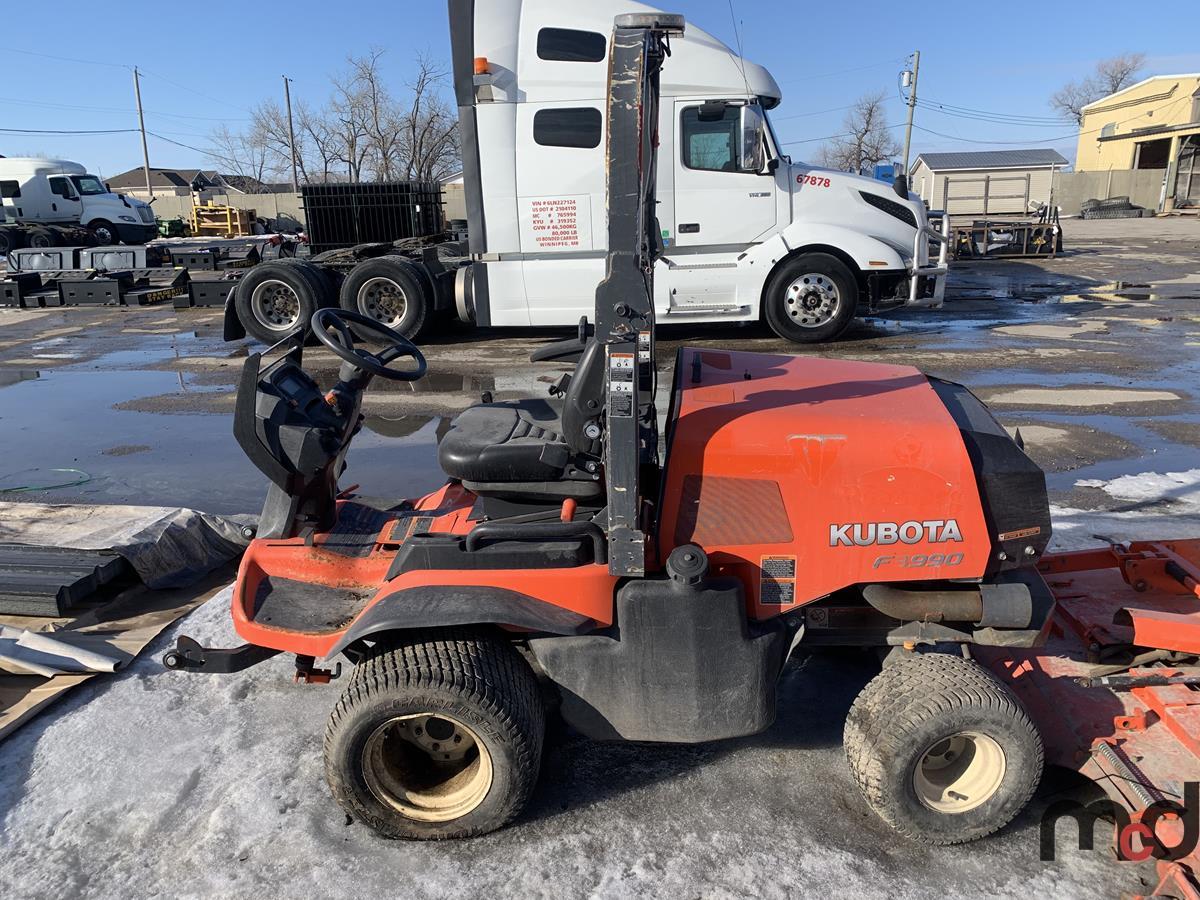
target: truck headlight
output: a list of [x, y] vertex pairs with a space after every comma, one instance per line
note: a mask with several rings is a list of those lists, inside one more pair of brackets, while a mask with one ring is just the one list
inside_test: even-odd
[[128, 215], [120, 215], [119, 218], [120, 220], [128, 222], [134, 222], [138, 221], [133, 217]]

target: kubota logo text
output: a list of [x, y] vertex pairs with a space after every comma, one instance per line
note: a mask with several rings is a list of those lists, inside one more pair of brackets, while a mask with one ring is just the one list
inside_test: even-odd
[[830, 546], [860, 546], [883, 545], [901, 543], [905, 544], [959, 542], [963, 540], [958, 524], [955, 519], [943, 520], [908, 521], [901, 523], [890, 522], [830, 524]]

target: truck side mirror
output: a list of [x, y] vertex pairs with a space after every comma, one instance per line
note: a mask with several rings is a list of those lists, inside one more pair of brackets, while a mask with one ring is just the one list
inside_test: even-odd
[[740, 120], [742, 140], [741, 168], [743, 172], [761, 173], [765, 167], [764, 120], [758, 105], [748, 104], [740, 108]]
[[780, 159], [777, 157], [773, 157], [767, 161], [766, 170], [768, 174], [773, 174], [780, 168]]

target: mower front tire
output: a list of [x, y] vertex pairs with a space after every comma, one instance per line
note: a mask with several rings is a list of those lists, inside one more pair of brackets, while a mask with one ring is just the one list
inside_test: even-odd
[[1043, 746], [1039, 733], [1013, 692], [975, 662], [949, 654], [929, 653], [896, 660], [866, 686], [852, 706], [845, 727], [844, 744], [853, 777], [869, 805], [884, 821], [906, 836], [939, 846], [977, 840], [1006, 826], [1027, 804], [1039, 784], [1043, 768]]
[[324, 742], [327, 780], [335, 798], [351, 816], [388, 838], [430, 840], [469, 837], [496, 830], [514, 819], [528, 802], [539, 773], [546, 717], [537, 681], [529, 666], [508, 642], [484, 630], [457, 628], [411, 635], [398, 646], [371, 654], [357, 666], [329, 721]]

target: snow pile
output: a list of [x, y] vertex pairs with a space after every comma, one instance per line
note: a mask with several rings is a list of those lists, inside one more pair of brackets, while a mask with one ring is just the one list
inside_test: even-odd
[[1115, 510], [1086, 510], [1055, 506], [1051, 507], [1054, 534], [1050, 550], [1080, 549], [1127, 541], [1179, 539], [1200, 536], [1200, 468], [1182, 472], [1160, 473], [1149, 472], [1119, 477], [1110, 481], [1094, 480], [1078, 480], [1075, 487], [1097, 488], [1114, 499], [1125, 502]]
[[1190, 513], [1200, 512], [1200, 469], [1192, 469], [1182, 472], [1157, 473], [1151, 472], [1123, 476], [1107, 482], [1092, 479], [1076, 481], [1076, 486], [1098, 488], [1116, 499], [1135, 501], [1168, 502], [1177, 508], [1182, 506]]

